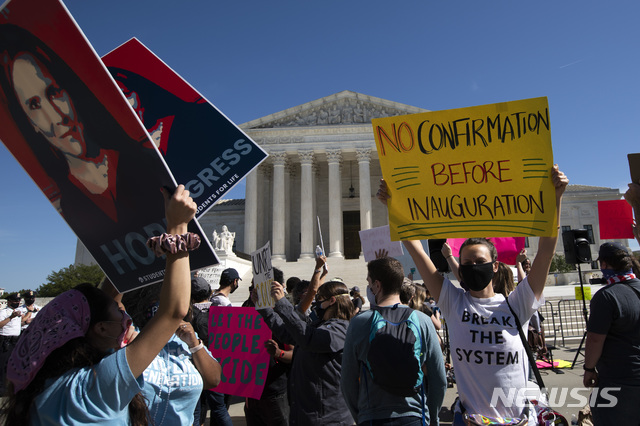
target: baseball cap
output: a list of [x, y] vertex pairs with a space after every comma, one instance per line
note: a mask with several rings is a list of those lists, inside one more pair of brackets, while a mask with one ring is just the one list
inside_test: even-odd
[[7, 300], [15, 301], [19, 301], [21, 298], [19, 293], [12, 293], [7, 296]]
[[598, 259], [610, 257], [615, 256], [617, 251], [624, 251], [628, 256], [629, 252], [625, 246], [618, 242], [606, 242], [600, 246], [598, 255]]
[[238, 271], [236, 269], [232, 268], [228, 268], [224, 270], [223, 270], [220, 277], [220, 283], [230, 283], [234, 280], [237, 279], [242, 280], [239, 275]]
[[193, 277], [191, 280], [191, 292], [192, 294], [202, 292], [206, 292], [210, 291], [211, 287], [210, 285], [204, 278], [200, 277]]
[[355, 286], [351, 288], [351, 292], [358, 292], [359, 294], [360, 290], [358, 286]]

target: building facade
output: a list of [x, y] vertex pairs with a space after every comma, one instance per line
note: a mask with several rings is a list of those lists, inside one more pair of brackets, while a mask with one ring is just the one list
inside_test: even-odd
[[[350, 91], [344, 91], [245, 123], [239, 126], [269, 154], [269, 158], [246, 177], [246, 200], [222, 200], [198, 220], [209, 238], [215, 228], [219, 233], [223, 224], [236, 233], [234, 251], [250, 253], [270, 241], [273, 260], [281, 263], [315, 258], [315, 245], [323, 245], [328, 257], [339, 259], [358, 259], [361, 254], [359, 231], [388, 224], [386, 208], [374, 198], [382, 175], [371, 123], [372, 118], [419, 113], [427, 110]], [[592, 255], [595, 261], [600, 243], [597, 201], [621, 199], [619, 189], [576, 185], [570, 185], [564, 195], [561, 216], [562, 230], [583, 228], [591, 231]], [[92, 259], [79, 243], [75, 262], [91, 263]], [[537, 251], [537, 238], [531, 236], [527, 241], [528, 256], [533, 259]], [[561, 237], [557, 247], [557, 253], [564, 253]], [[628, 240], [618, 240], [627, 246]]]

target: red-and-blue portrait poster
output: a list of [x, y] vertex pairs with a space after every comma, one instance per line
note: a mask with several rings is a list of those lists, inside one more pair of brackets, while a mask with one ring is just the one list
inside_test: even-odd
[[101, 58], [131, 104], [159, 149], [175, 178], [185, 184], [198, 206], [197, 218], [202, 215], [247, 174], [267, 158], [268, 154], [201, 94], [137, 39], [133, 38]]
[[[0, 139], [60, 213], [106, 274], [121, 292], [163, 280], [165, 260], [157, 257], [146, 245], [147, 238], [165, 232], [164, 201], [160, 191], [161, 187], [176, 188], [176, 183], [146, 131], [96, 53], [63, 4], [58, 0], [13, 0], [3, 4], [0, 14]], [[217, 259], [199, 224], [194, 219], [189, 225], [189, 231], [200, 234], [202, 246], [191, 253], [191, 268], [196, 269], [217, 263]]]

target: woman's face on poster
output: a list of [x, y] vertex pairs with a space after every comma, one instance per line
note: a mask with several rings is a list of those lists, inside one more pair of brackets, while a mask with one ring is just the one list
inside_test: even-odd
[[48, 70], [34, 57], [27, 52], [16, 57], [13, 64], [12, 75], [14, 89], [22, 109], [29, 119], [36, 132], [42, 134], [50, 144], [66, 154], [77, 156], [84, 154], [84, 144], [82, 127], [77, 118], [73, 103], [65, 89], [60, 87]]

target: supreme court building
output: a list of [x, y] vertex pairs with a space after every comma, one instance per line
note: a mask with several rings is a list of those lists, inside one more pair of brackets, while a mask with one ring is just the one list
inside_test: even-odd
[[387, 224], [386, 208], [374, 198], [382, 177], [371, 122], [373, 118], [424, 112], [423, 109], [349, 91], [345, 91], [251, 121], [240, 126], [251, 138], [269, 153], [269, 158], [246, 178], [246, 195], [244, 221], [244, 239], [241, 251], [249, 253], [270, 240], [273, 259], [292, 261], [315, 257], [315, 247], [320, 243], [318, 217], [325, 249], [328, 257], [358, 258], [361, 251], [358, 231]]

